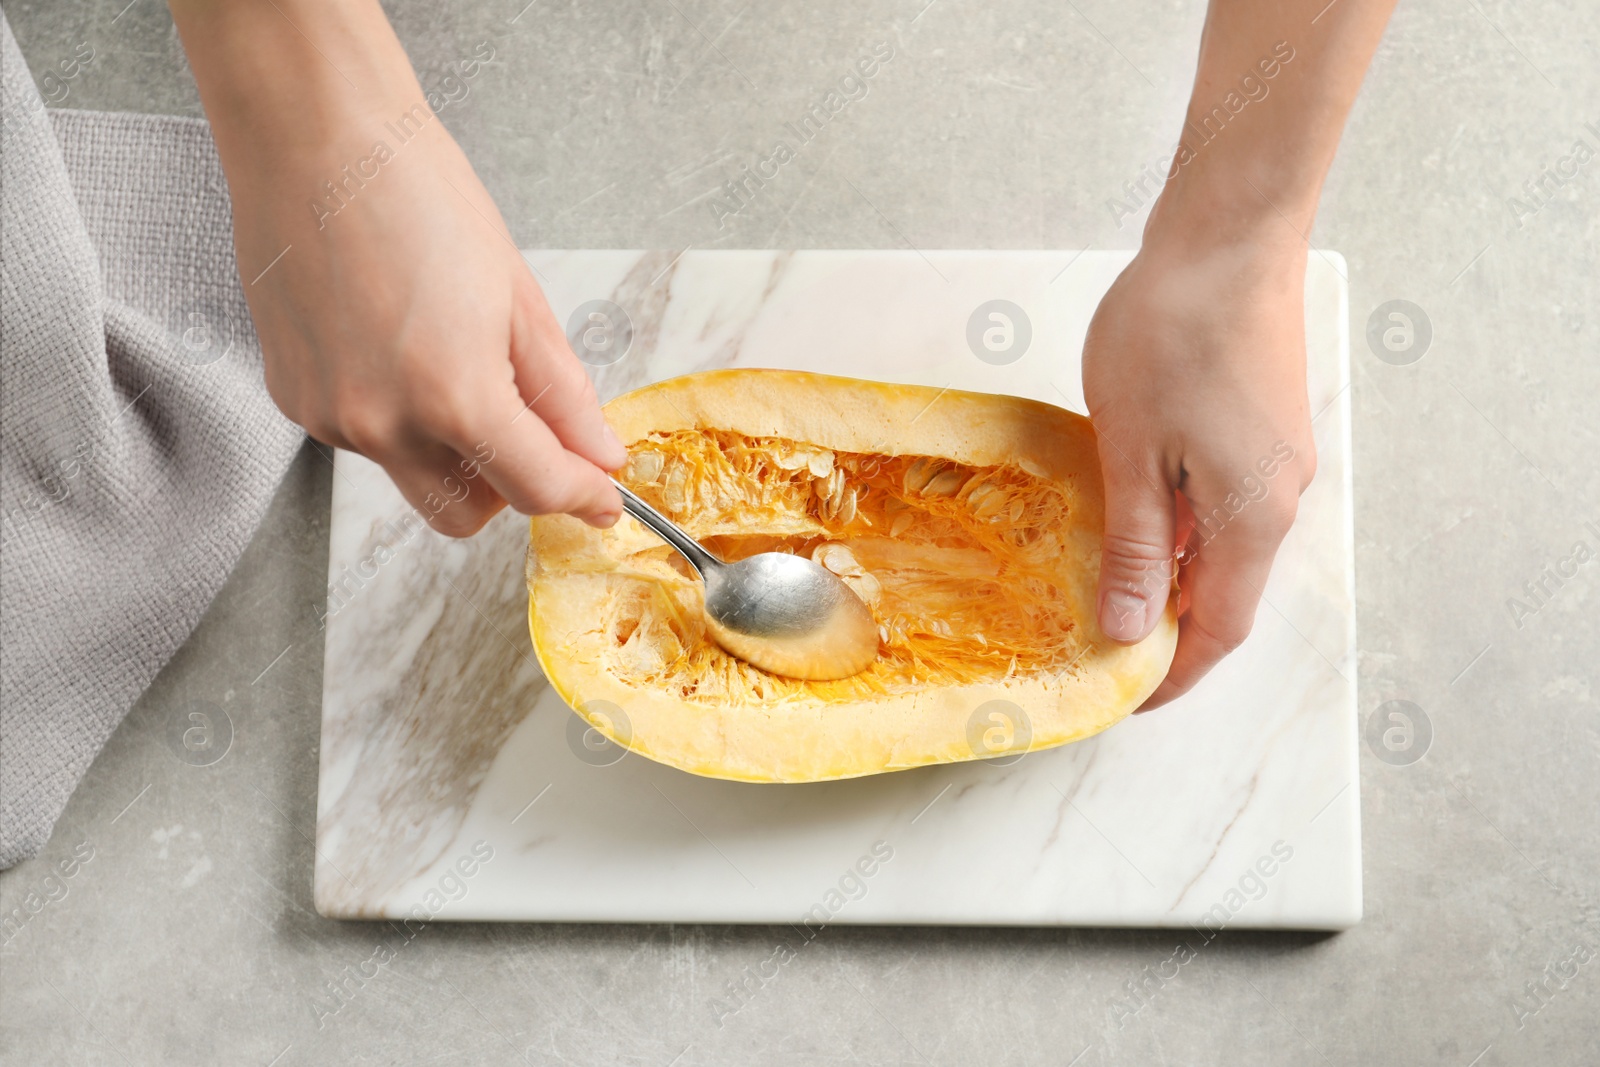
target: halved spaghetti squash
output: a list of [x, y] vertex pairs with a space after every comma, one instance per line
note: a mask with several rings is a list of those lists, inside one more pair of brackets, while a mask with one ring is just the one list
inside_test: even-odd
[[630, 517], [604, 533], [564, 515], [533, 518], [527, 572], [533, 645], [552, 686], [598, 731], [642, 755], [700, 775], [759, 782], [820, 781], [1046, 748], [1090, 736], [1126, 716], [1156, 688], [1171, 660], [1178, 630], [1172, 607], [1149, 639], [1130, 647], [1105, 640], [1093, 619], [1104, 506], [1094, 433], [1087, 418], [1030, 400], [774, 370], [738, 369], [698, 373], [649, 386], [610, 401], [604, 411], [631, 454], [619, 478], [725, 559], [776, 550], [806, 554], [843, 577], [870, 606], [880, 626], [879, 660], [865, 672], [840, 681], [804, 681], [769, 675], [723, 652], [703, 633], [700, 584], [682, 558]]

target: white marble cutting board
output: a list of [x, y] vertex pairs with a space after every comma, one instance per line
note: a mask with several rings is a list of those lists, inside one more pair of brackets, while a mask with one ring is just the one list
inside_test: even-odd
[[[315, 882], [318, 910], [335, 917], [595, 921], [885, 923], [1345, 928], [1361, 917], [1346, 283], [1338, 254], [1312, 254], [1307, 283], [1309, 386], [1320, 468], [1274, 568], [1251, 639], [1186, 698], [1085, 741], [1008, 763], [968, 763], [816, 785], [750, 785], [701, 779], [594, 742], [543, 679], [529, 645], [522, 574], [526, 521], [506, 513], [470, 542], [452, 542], [405, 520], [409, 510], [378, 468], [352, 454], [338, 454], [333, 502]], [[1123, 252], [528, 252], [561, 322], [591, 299], [623, 307], [633, 326], [627, 354], [594, 372], [602, 397], [693, 370], [730, 366], [782, 367], [1027, 396], [1083, 411], [1079, 362], [1084, 332], [1098, 299], [1130, 257]], [[1023, 308], [1033, 336], [1021, 358], [999, 365], [977, 359], [966, 338], [973, 311], [998, 298]]]

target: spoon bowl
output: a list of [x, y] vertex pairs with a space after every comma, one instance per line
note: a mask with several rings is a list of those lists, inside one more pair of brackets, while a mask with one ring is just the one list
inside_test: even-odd
[[811, 560], [785, 553], [766, 552], [731, 563], [719, 559], [633, 492], [613, 479], [628, 513], [655, 532], [689, 561], [705, 583], [704, 610], [708, 632], [723, 650], [771, 673], [813, 681], [845, 678], [866, 669], [877, 658], [878, 630], [869, 608], [837, 575]]

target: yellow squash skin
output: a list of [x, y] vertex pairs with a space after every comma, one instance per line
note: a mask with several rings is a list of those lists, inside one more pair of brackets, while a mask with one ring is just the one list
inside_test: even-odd
[[[1027, 752], [1065, 744], [1103, 731], [1138, 707], [1165, 675], [1175, 649], [1178, 623], [1172, 603], [1151, 637], [1131, 647], [1111, 643], [1093, 620], [1104, 510], [1093, 425], [1081, 415], [1020, 398], [871, 382], [791, 371], [734, 369], [693, 374], [642, 388], [606, 404], [606, 417], [635, 458], [668, 435], [689, 431], [781, 440], [839, 453], [887, 457], [929, 457], [975, 470], [1002, 469], [1068, 504], [1050, 581], [1056, 630], [1069, 634], [1048, 662], [1034, 662], [1026, 669], [952, 668], [941, 683], [919, 684], [902, 672], [895, 681], [798, 682], [759, 674], [706, 644], [686, 650], [715, 665], [719, 677], [743, 677], [753, 696], [684, 694], [680, 682], [658, 685], [618, 658], [617, 604], [623, 592], [638, 597], [653, 579], [628, 560], [644, 558], [684, 595], [691, 585], [666, 569], [666, 550], [630, 518], [602, 533], [566, 515], [533, 518], [527, 571], [532, 643], [555, 690], [599, 731], [640, 755], [699, 775], [751, 782], [809, 782], [845, 778], [994, 755], [971, 742], [978, 709], [994, 700], [1021, 708], [1031, 732]], [[748, 517], [710, 512], [673, 515], [699, 538], [783, 532], [748, 529]], [[817, 514], [802, 518], [813, 525], [808, 542], [873, 538], [885, 545], [885, 519], [860, 518], [847, 530]], [[627, 726], [619, 728], [607, 704], [622, 710]], [[1003, 611], [1007, 597], [990, 596], [991, 611]], [[989, 519], [995, 532], [1008, 529], [1003, 515]]]

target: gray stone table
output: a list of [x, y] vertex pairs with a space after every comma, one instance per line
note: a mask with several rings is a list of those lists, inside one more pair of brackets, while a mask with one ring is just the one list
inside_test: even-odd
[[[1398, 767], [1363, 749], [1366, 920], [1341, 936], [1226, 933], [1176, 968], [1174, 932], [831, 928], [724, 1015], [728, 984], [756, 974], [786, 935], [784, 928], [434, 925], [403, 944], [386, 928], [321, 920], [310, 904], [330, 463], [309, 446], [293, 468], [253, 546], [199, 628], [111, 740], [71, 802], [44, 856], [0, 876], [0, 910], [10, 911], [76, 850], [89, 858], [0, 950], [0, 1060], [7, 1064], [818, 1064], [1438, 1064], [1443, 1066], [1600, 1063], [1599, 563], [1584, 564], [1529, 616], [1514, 618], [1507, 603], [1600, 527], [1600, 162], [1588, 162], [1519, 216], [1512, 202], [1584, 138], [1600, 144], [1600, 16], [1588, 2], [1403, 3], [1379, 54], [1330, 179], [1313, 243], [1345, 253], [1351, 271], [1361, 709], [1414, 701], [1432, 726], [1424, 758]], [[753, 4], [714, 0], [608, 3], [396, 0], [388, 5], [428, 87], [489, 40], [496, 57], [442, 113], [496, 196], [523, 247], [1133, 247], [1139, 227], [1107, 204], [1172, 142], [1191, 78], [1202, 4], [887, 1]], [[5, 9], [35, 69], [90, 43], [97, 59], [67, 86], [63, 106], [200, 114], [167, 10], [158, 0], [13, 0]], [[894, 42], [895, 59], [747, 209], [719, 222], [707, 199], [879, 40]], [[165, 740], [185, 701], [223, 704], [236, 729], [230, 754], [210, 768], [180, 764]], [[1409, 366], [1381, 361], [1364, 342], [1368, 316], [1394, 298], [1415, 302], [1432, 324], [1430, 348]], [[325, 983], [371, 973], [333, 1015]], [[1135, 1013], [1128, 982], [1150, 993]]]

